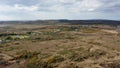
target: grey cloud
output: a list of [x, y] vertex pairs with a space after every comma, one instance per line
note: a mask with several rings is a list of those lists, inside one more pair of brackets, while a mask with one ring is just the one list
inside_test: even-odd
[[[45, 18], [47, 15], [47, 18], [52, 16], [51, 12], [52, 14], [53, 12], [53, 16], [58, 17], [56, 16], [64, 17], [66, 13], [67, 14], [68, 14], [68, 18], [69, 17], [76, 17], [76, 15], [78, 15], [78, 19], [81, 15], [86, 18], [86, 16], [93, 16], [93, 13], [96, 17], [100, 15], [106, 16], [108, 15], [109, 18], [109, 15], [119, 15], [114, 17], [118, 17], [120, 15], [119, 11], [120, 13], [120, 0], [0, 0], [0, 14], [11, 14], [15, 16], [15, 15], [18, 16], [15, 14], [19, 14], [22, 13], [21, 17], [25, 15], [28, 15], [26, 14], [33, 16], [30, 14], [36, 15], [38, 17], [40, 17], [42, 15]], [[70, 14], [74, 14], [71, 16], [69, 16]], [[40, 13], [42, 14], [40, 15], [37, 14]], [[95, 15], [98, 13], [99, 15]], [[89, 14], [86, 14], [87, 13]]]
[[38, 0], [0, 0], [0, 4], [12, 5], [16, 4], [29, 5], [33, 5], [38, 3]]
[[116, 12], [120, 11], [120, 0], [102, 0], [103, 5], [99, 8], [98, 7], [98, 11], [107, 12]]

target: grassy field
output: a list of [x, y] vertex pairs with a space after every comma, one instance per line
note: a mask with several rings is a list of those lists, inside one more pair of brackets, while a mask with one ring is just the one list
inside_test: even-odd
[[21, 25], [14, 24], [9, 27], [0, 27], [0, 68], [120, 68], [120, 32], [119, 28], [114, 28], [110, 26], [102, 25], [88, 25], [90, 26], [84, 25]]

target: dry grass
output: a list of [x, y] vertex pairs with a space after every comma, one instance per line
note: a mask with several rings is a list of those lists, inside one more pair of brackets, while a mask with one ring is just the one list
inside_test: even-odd
[[[31, 26], [33, 25], [23, 25], [25, 26], [20, 25], [20, 27], [15, 27], [16, 29], [11, 28], [7, 31], [14, 33], [15, 33], [15, 35], [12, 35], [6, 32], [4, 33], [0, 33], [0, 39], [3, 41], [1, 45], [0, 43], [0, 54], [1, 52], [2, 56], [0, 56], [0, 66], [3, 65], [2, 68], [3, 67], [4, 68], [8, 67], [11, 68], [15, 67], [16, 68], [23, 66], [23, 68], [116, 68], [118, 67], [119, 68], [119, 64], [118, 61], [116, 62], [115, 60], [119, 60], [120, 54], [120, 41], [119, 43], [120, 38], [119, 35], [113, 34], [109, 34], [104, 32], [99, 29], [97, 29], [89, 27], [83, 27], [85, 28], [76, 25], [74, 26], [69, 26], [71, 25], [65, 26], [43, 26], [45, 27], [40, 26], [39, 28], [38, 24], [36, 27], [34, 24], [32, 28]], [[16, 39], [9, 39], [9, 41], [5, 38], [10, 37], [16, 37], [16, 34], [20, 35], [19, 37], [24, 36], [30, 36], [26, 38]], [[10, 56], [14, 59], [7, 61], [6, 61], [1, 57], [7, 55], [8, 56]], [[24, 27], [31, 27], [29, 28], [22, 29], [21, 26]], [[6, 63], [13, 63], [6, 66], [4, 66]], [[107, 61], [111, 62], [113, 63], [108, 63]], [[3, 35], [6, 34], [8, 35]]]

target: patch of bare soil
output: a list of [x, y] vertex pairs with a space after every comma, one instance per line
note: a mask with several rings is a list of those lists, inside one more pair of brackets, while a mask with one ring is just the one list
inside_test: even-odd
[[104, 29], [101, 31], [113, 34], [118, 34], [118, 32], [114, 30], [106, 30]]

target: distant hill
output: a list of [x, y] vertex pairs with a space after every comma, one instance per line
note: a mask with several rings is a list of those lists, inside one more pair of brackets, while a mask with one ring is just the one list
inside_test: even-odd
[[0, 24], [52, 24], [50, 25], [55, 24], [63, 24], [61, 23], [70, 24], [80, 24], [87, 25], [98, 24], [111, 25], [120, 25], [120, 21], [112, 20], [38, 20], [34, 21], [0, 21]]

